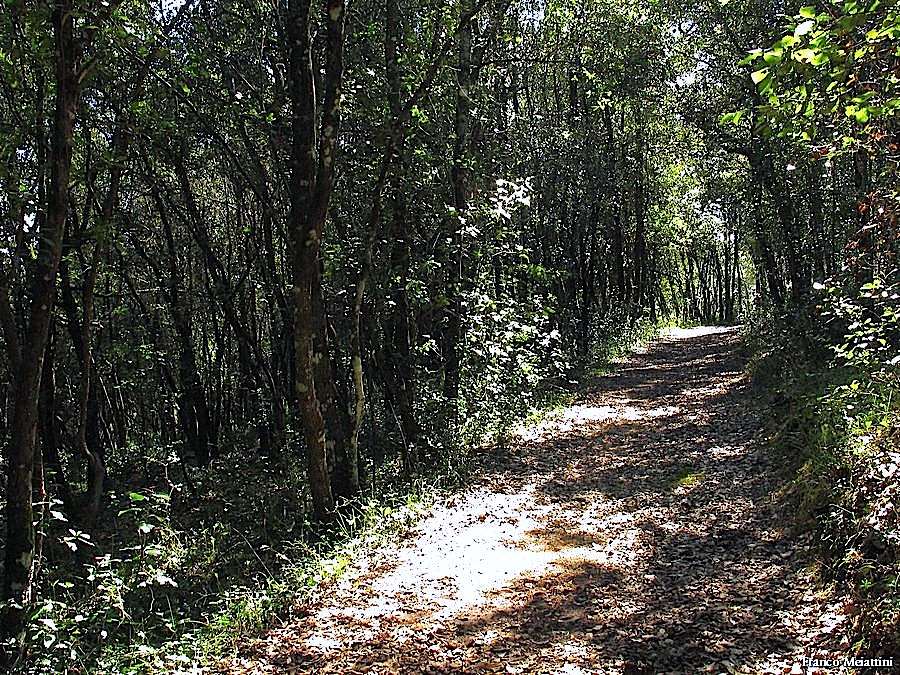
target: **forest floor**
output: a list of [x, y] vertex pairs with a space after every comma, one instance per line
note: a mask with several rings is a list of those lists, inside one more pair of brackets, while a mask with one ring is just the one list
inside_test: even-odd
[[401, 541], [371, 551], [289, 623], [271, 630], [226, 667], [236, 673], [540, 673], [789, 672], [804, 655], [828, 655], [827, 645], [839, 645], [843, 626], [841, 605], [819, 594], [812, 573], [809, 539], [791, 536], [791, 518], [777, 496], [786, 479], [764, 438], [763, 423], [745, 375], [737, 331], [703, 328], [673, 332], [625, 361], [614, 374], [593, 378], [576, 404], [519, 433], [509, 445], [484, 455], [478, 483], [441, 504]]

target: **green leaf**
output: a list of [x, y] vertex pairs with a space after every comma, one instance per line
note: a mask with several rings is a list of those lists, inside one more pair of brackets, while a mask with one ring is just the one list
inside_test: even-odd
[[782, 49], [774, 49], [769, 51], [765, 52], [763, 56], [765, 63], [772, 65], [779, 63], [782, 59], [783, 51]]
[[[867, 123], [875, 109], [868, 106], [848, 105], [845, 110], [846, 117], [852, 117], [857, 122], [863, 124]], [[864, 286], [862, 290], [867, 290]]]
[[743, 116], [745, 112], [744, 110], [740, 110], [724, 114], [720, 118], [720, 124], [729, 124], [738, 125]]
[[755, 71], [751, 74], [751, 78], [754, 83], [758, 85], [769, 76], [769, 68], [765, 68]]
[[796, 37], [792, 35], [785, 35], [776, 42], [773, 46], [773, 50], [777, 50], [790, 47], [794, 45], [798, 41]]
[[744, 66], [750, 64], [759, 58], [763, 55], [763, 51], [760, 49], [754, 49], [744, 58], [739, 62], [739, 65]]
[[800, 17], [807, 19], [815, 19], [816, 15], [816, 6], [805, 6], [801, 7], [798, 13]]
[[147, 497], [139, 493], [135, 492], [130, 492], [129, 494], [129, 498], [133, 501], [143, 501], [147, 499]]

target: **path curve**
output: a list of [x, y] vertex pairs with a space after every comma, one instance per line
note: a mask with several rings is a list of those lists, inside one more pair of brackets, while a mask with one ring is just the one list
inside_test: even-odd
[[752, 407], [736, 330], [705, 328], [674, 332], [631, 358], [614, 374], [596, 379], [577, 403], [521, 435], [512, 446], [489, 457], [479, 484], [436, 508], [405, 540], [369, 553], [298, 620], [271, 631], [231, 668], [234, 672], [361, 673], [539, 673], [790, 672], [793, 664], [840, 630], [841, 615], [816, 597], [807, 571], [806, 543], [791, 539], [775, 495], [780, 485], [777, 468], [761, 439], [761, 422]]

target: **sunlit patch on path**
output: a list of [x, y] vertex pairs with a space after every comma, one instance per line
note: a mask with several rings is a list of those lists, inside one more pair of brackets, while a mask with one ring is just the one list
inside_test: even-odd
[[235, 672], [393, 673], [547, 673], [788, 672], [792, 663], [827, 638], [827, 612], [814, 598], [804, 567], [804, 546], [783, 532], [784, 518], [773, 496], [778, 486], [775, 469], [758, 440], [760, 425], [750, 406], [734, 331], [719, 329], [678, 330], [626, 362], [616, 374], [596, 378], [580, 400], [486, 459], [483, 481], [437, 508], [403, 541], [370, 553], [297, 621], [270, 632], [252, 651], [228, 665]]

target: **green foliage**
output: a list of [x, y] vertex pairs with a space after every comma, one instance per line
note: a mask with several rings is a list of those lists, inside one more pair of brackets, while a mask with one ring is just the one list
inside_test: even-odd
[[64, 546], [75, 553], [75, 564], [54, 568], [42, 593], [43, 601], [36, 606], [29, 625], [27, 643], [41, 646], [33, 666], [39, 672], [63, 672], [70, 664], [79, 663], [84, 671], [97, 658], [96, 647], [117, 649], [121, 643], [140, 643], [154, 636], [181, 631], [183, 620], [175, 577], [184, 578], [185, 571], [202, 548], [202, 541], [193, 542], [188, 548], [184, 535], [172, 527], [169, 514], [169, 495], [162, 493], [144, 494], [133, 492], [122, 497], [111, 493], [110, 498], [118, 504], [116, 546], [114, 553], [103, 553], [101, 547], [108, 548], [110, 541], [95, 541], [73, 530], [49, 526], [45, 548]]
[[501, 305], [484, 296], [469, 298], [473, 310], [468, 338], [470, 342], [469, 357], [466, 364], [465, 387], [468, 393], [467, 400], [465, 437], [471, 442], [478, 442], [486, 430], [501, 435], [533, 406], [541, 383], [549, 379], [560, 377], [569, 370], [567, 351], [561, 341], [559, 331], [552, 329], [549, 312], [511, 299]]
[[689, 469], [684, 469], [673, 479], [673, 488], [692, 488], [702, 483], [706, 477], [703, 472], [696, 472]]
[[[891, 370], [892, 329], [884, 320], [897, 282], [889, 276], [896, 198], [884, 191], [860, 206], [856, 195], [869, 190], [850, 153], [826, 168], [805, 160], [846, 147], [888, 148], [898, 82], [889, 67], [897, 39], [895, 3], [845, 3], [834, 13], [803, 6], [784, 36], [771, 34], [774, 6], [763, 2], [679, 3], [613, 0], [481, 3], [471, 30], [460, 31], [461, 4], [431, 0], [402, 3], [394, 32], [379, 1], [353, 2], [344, 54], [342, 127], [321, 250], [321, 297], [316, 296], [317, 339], [327, 347], [317, 370], [336, 465], [356, 384], [349, 367], [352, 344], [358, 345], [366, 400], [358, 442], [364, 497], [347, 504], [332, 535], [311, 524], [304, 444], [296, 409], [291, 226], [307, 215], [294, 209], [297, 136], [325, 132], [292, 107], [293, 67], [280, 4], [235, 1], [154, 4], [79, 2], [74, 14], [80, 85], [67, 198], [65, 246], [52, 320], [39, 428], [46, 464], [45, 546], [28, 642], [35, 671], [165, 672], [225, 653], [350, 565], [357, 544], [414, 518], [426, 485], [463, 479], [472, 446], [501, 439], [516, 422], [570, 396], [576, 374], [596, 373], [667, 322], [733, 323], [773, 305], [766, 272], [781, 282], [794, 269], [820, 281], [840, 267], [849, 229], [878, 225], [858, 238], [847, 305], [829, 305], [844, 335], [841, 369], [862, 373], [828, 396], [828, 446], [851, 411], [865, 406], [875, 431]], [[40, 221], [46, 217], [57, 75], [51, 3], [7, 2], [0, 17], [0, 309], [10, 306], [3, 335], [26, 335]], [[107, 483], [97, 522], [82, 522], [80, 497], [90, 483], [79, 435], [87, 418], [86, 444], [104, 457]], [[312, 63], [329, 65], [324, 18], [315, 7]], [[372, 262], [356, 335], [354, 293], [367, 258]], [[471, 83], [462, 91], [462, 39], [471, 33]], [[762, 35], [773, 42], [737, 67], [737, 52]], [[795, 141], [827, 135], [829, 148], [813, 153]], [[452, 356], [460, 356], [459, 396], [450, 390]], [[13, 377], [0, 377], [0, 401], [14, 398]], [[2, 349], [0, 369], [13, 376], [14, 349]], [[390, 40], [398, 41], [398, 63], [387, 63]], [[92, 369], [88, 401], [78, 375]], [[422, 459], [418, 468], [403, 465], [410, 450]], [[85, 354], [81, 321], [93, 332]], [[398, 130], [396, 105], [409, 114]], [[808, 291], [798, 274], [790, 290]], [[806, 338], [825, 353], [830, 342]]]
[[[802, 7], [788, 32], [769, 48], [753, 50], [743, 63], [758, 67], [761, 60], [766, 65], [751, 72], [751, 78], [765, 102], [758, 107], [762, 129], [787, 138], [817, 143], [823, 152], [835, 153], [857, 148], [860, 143], [878, 143], [872, 136], [869, 124], [882, 124], [900, 111], [900, 79], [892, 66], [900, 48], [900, 13], [895, 2], [847, 0], [833, 10], [818, 12], [814, 6]], [[732, 116], [723, 120], [737, 124], [739, 120]]]
[[[750, 329], [751, 339], [757, 340], [756, 380], [768, 388], [777, 423], [773, 439], [796, 473], [793, 494], [820, 544], [826, 576], [848, 587], [854, 600], [857, 650], [896, 652], [900, 616], [900, 594], [897, 583], [900, 560], [895, 472], [900, 454], [900, 405], [900, 296], [898, 266], [896, 152], [896, 124], [900, 93], [896, 62], [900, 47], [900, 15], [895, 2], [849, 0], [825, 7], [803, 6], [783, 36], [767, 48], [754, 50], [745, 60], [761, 101], [751, 107], [755, 132], [786, 154], [787, 170], [812, 174], [811, 187], [829, 170], [833, 179], [853, 168], [855, 192], [834, 215], [811, 209], [814, 232], [830, 221], [851, 233], [843, 244], [841, 269], [825, 280], [824, 264], [808, 295], [774, 317], [764, 311]], [[737, 125], [741, 118], [735, 113], [722, 118], [722, 123]], [[857, 168], [862, 161], [872, 162], [861, 177]]]
[[900, 363], [900, 279], [876, 278], [861, 285], [857, 291], [851, 295], [847, 293], [846, 287], [818, 285], [824, 296], [820, 305], [825, 322], [842, 327], [845, 341], [835, 347], [837, 357], [849, 366], [868, 372], [874, 384], [890, 384], [897, 376], [897, 367]]
[[896, 626], [900, 618], [900, 590], [896, 584], [900, 568], [900, 521], [897, 477], [900, 453], [900, 333], [896, 312], [898, 298], [894, 286], [886, 281], [872, 281], [853, 290], [853, 285], [822, 284], [814, 312], [790, 319], [755, 325], [751, 332], [757, 342], [756, 380], [770, 391], [769, 405], [777, 412], [773, 442], [796, 472], [792, 493], [801, 515], [814, 530], [821, 549], [825, 576], [847, 586], [856, 604], [854, 613], [855, 633], [862, 638], [856, 648], [863, 652], [881, 651], [892, 652], [898, 647]]
[[[198, 511], [183, 500], [185, 486], [178, 486], [174, 495], [146, 490], [112, 498], [119, 503], [116, 553], [99, 553], [99, 546], [110, 547], [112, 541], [98, 542], [60, 526], [52, 530], [58, 543], [48, 540], [47, 545], [75, 546], [83, 563], [53, 569], [29, 622], [27, 642], [35, 655], [26, 672], [39, 673], [57, 672], [126, 673], [166, 672], [210, 663], [232, 654], [242, 642], [257, 635], [277, 617], [289, 616], [291, 611], [348, 569], [358, 554], [409, 528], [429, 508], [438, 488], [425, 484], [384, 492], [382, 497], [364, 499], [342, 512], [333, 532], [323, 540], [303, 522], [277, 522], [289, 512], [285, 504], [258, 502], [260, 491], [274, 495], [285, 490], [283, 474], [244, 474], [244, 488], [212, 493], [210, 487], [228, 477], [224, 467], [195, 487], [211, 500]], [[257, 522], [260, 517], [265, 521], [264, 529], [250, 530], [246, 519]], [[294, 484], [295, 494], [302, 495], [305, 485]]]

